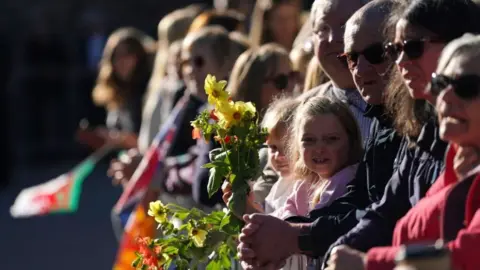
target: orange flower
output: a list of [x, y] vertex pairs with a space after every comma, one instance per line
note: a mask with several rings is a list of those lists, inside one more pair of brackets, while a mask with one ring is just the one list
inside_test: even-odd
[[192, 133], [192, 137], [193, 139], [197, 139], [201, 138], [201, 133], [200, 129], [196, 128], [193, 128]]
[[158, 262], [157, 255], [154, 250], [150, 247], [151, 243], [151, 239], [148, 237], [144, 237], [146, 238], [137, 238], [137, 243], [139, 247], [139, 252], [143, 257], [143, 264], [149, 266], [148, 270], [149, 269], [157, 269], [158, 267]]

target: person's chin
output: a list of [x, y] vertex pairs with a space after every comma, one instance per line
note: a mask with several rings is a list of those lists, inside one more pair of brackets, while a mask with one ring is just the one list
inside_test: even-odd
[[447, 141], [453, 142], [458, 144], [462, 144], [463, 140], [462, 140], [468, 132], [468, 126], [466, 123], [456, 122], [447, 121], [446, 119], [442, 119], [441, 123], [440, 124], [440, 129], [439, 133], [442, 140]]

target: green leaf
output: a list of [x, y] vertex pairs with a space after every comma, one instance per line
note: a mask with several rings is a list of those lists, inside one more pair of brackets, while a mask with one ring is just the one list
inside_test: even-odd
[[210, 173], [209, 180], [207, 188], [209, 196], [210, 197], [211, 197], [219, 190], [226, 175], [227, 171], [225, 168], [219, 167], [215, 167], [210, 169]]
[[183, 221], [184, 220], [191, 214], [187, 212], [178, 212], [173, 215], [174, 217], [179, 219]]
[[224, 253], [222, 252], [219, 257], [220, 257], [221, 265], [223, 269], [230, 269], [231, 267], [231, 260], [227, 253]]
[[218, 270], [222, 269], [222, 266], [220, 262], [216, 260], [211, 260], [206, 267], [206, 270]]
[[228, 203], [229, 208], [236, 216], [240, 217], [244, 215], [245, 213], [248, 190], [242, 190], [233, 188], [233, 183], [232, 185], [232, 195]]
[[208, 163], [203, 165], [203, 166], [200, 167], [208, 169], [215, 167], [216, 165], [212, 162], [213, 163]]
[[236, 235], [240, 233], [241, 229], [244, 224], [244, 222], [231, 213], [228, 213], [222, 221], [221, 228], [222, 231], [230, 235]]
[[175, 247], [171, 246], [169, 246], [167, 247], [163, 249], [162, 248], [162, 253], [168, 254], [169, 255], [178, 254], [179, 249]]
[[209, 224], [214, 225], [220, 224], [222, 220], [225, 215], [226, 214], [222, 211], [214, 211], [204, 218], [205, 223]]
[[136, 268], [138, 267], [140, 262], [141, 262], [142, 258], [141, 257], [137, 257], [132, 263], [132, 267]]

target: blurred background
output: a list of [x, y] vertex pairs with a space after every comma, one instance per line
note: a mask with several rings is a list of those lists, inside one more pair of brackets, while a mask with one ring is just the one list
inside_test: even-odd
[[[177, 0], [173, 1], [159, 0], [1, 0], [0, 6], [0, 114], [3, 170], [0, 179], [0, 253], [3, 254], [0, 270], [45, 269], [111, 269], [117, 247], [110, 220], [110, 212], [121, 191], [119, 187], [114, 188], [106, 174], [108, 159], [98, 166], [85, 183], [78, 213], [68, 215], [54, 215], [24, 219], [11, 219], [9, 209], [18, 193], [24, 188], [44, 182], [68, 171], [91, 153], [90, 149], [78, 143], [74, 136], [81, 119], [87, 118], [92, 126], [101, 125], [105, 122], [105, 110], [94, 105], [91, 96], [103, 48], [110, 33], [119, 27], [133, 26], [156, 38], [158, 21], [167, 13], [193, 3], [212, 5], [211, 1]], [[313, 1], [304, 1], [307, 10]]]

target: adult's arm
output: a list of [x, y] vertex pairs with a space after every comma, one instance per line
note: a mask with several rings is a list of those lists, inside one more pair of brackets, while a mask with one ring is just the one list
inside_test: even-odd
[[331, 248], [338, 245], [347, 245], [354, 249], [366, 252], [372, 247], [388, 245], [391, 244], [394, 228], [398, 220], [407, 213], [411, 206], [409, 199], [409, 176], [412, 165], [412, 156], [410, 152], [404, 158], [399, 168], [390, 179], [387, 185], [383, 196], [380, 202], [373, 204], [366, 212], [366, 213], [356, 226], [346, 234], [338, 239]]

